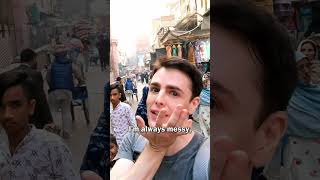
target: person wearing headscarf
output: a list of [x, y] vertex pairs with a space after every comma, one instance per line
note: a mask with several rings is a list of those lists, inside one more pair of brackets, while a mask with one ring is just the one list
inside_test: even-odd
[[310, 73], [309, 71], [310, 77], [310, 82], [313, 84], [319, 84], [320, 82], [320, 63], [318, 53], [317, 43], [314, 41], [310, 39], [306, 39], [306, 40], [301, 41], [299, 45], [297, 50], [305, 55], [308, 59], [310, 63]]
[[307, 56], [310, 61], [318, 60], [319, 56], [318, 58], [318, 52], [317, 45], [313, 40], [309, 39], [304, 39], [306, 40], [301, 41], [298, 46], [297, 51], [301, 52], [305, 55]]
[[[296, 54], [296, 61], [298, 73], [298, 83], [287, 108], [288, 120], [288, 126], [287, 131], [283, 139], [273, 160], [266, 170], [265, 170], [269, 176], [272, 175], [280, 176], [282, 174], [281, 178], [285, 180], [285, 177], [295, 177], [298, 179], [310, 179], [314, 170], [320, 168], [320, 165], [317, 160], [320, 159], [320, 115], [320, 85], [312, 84], [310, 82], [310, 61], [308, 57], [301, 52], [297, 51]], [[280, 172], [282, 169], [286, 169], [286, 171]]]

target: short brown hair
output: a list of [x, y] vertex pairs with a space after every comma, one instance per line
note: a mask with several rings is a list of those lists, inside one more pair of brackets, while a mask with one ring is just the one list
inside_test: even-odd
[[199, 96], [203, 87], [202, 82], [201, 74], [199, 70], [196, 67], [196, 66], [188, 62], [189, 61], [178, 57], [173, 57], [169, 58], [165, 57], [162, 57], [157, 60], [154, 65], [154, 68], [151, 74], [151, 80], [153, 76], [160, 68], [173, 69], [174, 69], [178, 70], [186, 75], [191, 81], [192, 87], [192, 95], [191, 100], [195, 97]]

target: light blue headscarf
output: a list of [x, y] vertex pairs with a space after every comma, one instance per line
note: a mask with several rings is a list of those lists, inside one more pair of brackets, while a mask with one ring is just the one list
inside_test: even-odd
[[287, 109], [288, 117], [288, 127], [287, 134], [293, 136], [297, 136], [305, 138], [320, 138], [320, 85], [305, 85], [299, 82], [291, 98]]
[[[298, 82], [298, 84], [290, 100], [287, 108], [288, 118], [288, 128], [286, 134], [279, 145], [275, 154], [272, 160], [269, 165], [271, 167], [280, 169], [280, 166], [283, 159], [283, 148], [288, 142], [288, 136], [292, 136], [310, 139], [320, 138], [320, 85], [315, 85], [303, 84], [302, 82]], [[298, 52], [296, 54], [296, 62], [301, 61], [305, 57], [302, 53]]]
[[[305, 138], [320, 138], [320, 85], [314, 85], [304, 84], [299, 82], [290, 100], [287, 108], [288, 118], [288, 126], [287, 135], [292, 136], [297, 136]], [[296, 62], [297, 62], [305, 57], [301, 52], [296, 52]]]

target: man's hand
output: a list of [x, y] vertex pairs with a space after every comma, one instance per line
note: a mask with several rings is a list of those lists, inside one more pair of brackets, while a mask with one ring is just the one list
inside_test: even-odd
[[[167, 122], [165, 122], [166, 120], [166, 110], [162, 109], [159, 113], [156, 122], [156, 126], [154, 127], [161, 127], [167, 129], [167, 127], [180, 127], [187, 128], [187, 127], [191, 128], [192, 126], [192, 120], [187, 118], [189, 118], [189, 116], [188, 112], [185, 108], [184, 110], [181, 105], [178, 105], [175, 110], [172, 114]], [[148, 139], [150, 145], [154, 150], [159, 151], [164, 151], [166, 152], [169, 147], [173, 144], [178, 136], [185, 135], [185, 133], [181, 133], [163, 132], [159, 133], [149, 132], [143, 132], [145, 133], [141, 133], [141, 135]], [[140, 129], [144, 128], [145, 126], [144, 120], [139, 116], [137, 116], [137, 124]]]
[[235, 145], [230, 138], [226, 137], [219, 137], [215, 139], [214, 138], [213, 149], [213, 164], [212, 170], [214, 179], [217, 180], [250, 180], [251, 178], [251, 174], [253, 166], [252, 165], [249, 159], [247, 154], [243, 151], [237, 150], [236, 146]]

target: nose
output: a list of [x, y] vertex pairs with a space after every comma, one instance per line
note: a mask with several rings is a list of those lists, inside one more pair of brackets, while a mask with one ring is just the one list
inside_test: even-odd
[[157, 96], [155, 102], [156, 105], [160, 106], [164, 106], [165, 102], [165, 92], [164, 91], [160, 91]]

